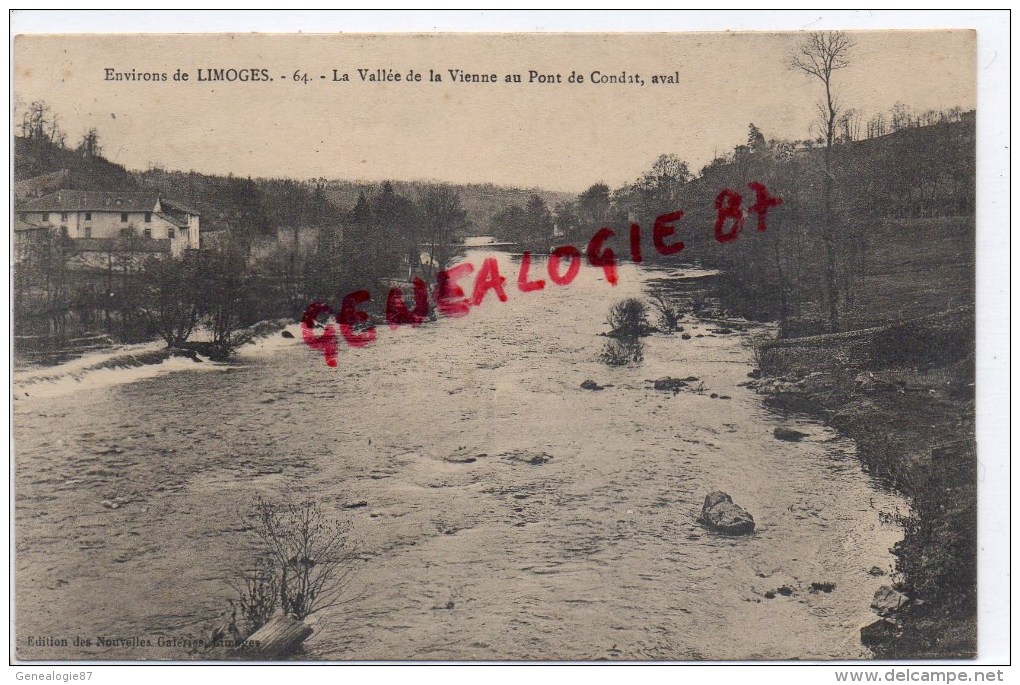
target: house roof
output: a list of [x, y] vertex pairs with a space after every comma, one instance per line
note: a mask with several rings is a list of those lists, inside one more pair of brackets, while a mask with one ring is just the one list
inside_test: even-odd
[[141, 192], [61, 190], [26, 202], [19, 206], [19, 211], [86, 211], [137, 212], [152, 211], [159, 198], [158, 193]]
[[154, 192], [105, 191], [60, 190], [35, 199], [25, 201], [18, 204], [18, 211], [45, 211], [49, 212], [80, 211], [139, 212], [153, 211], [158, 201], [165, 212], [175, 211], [188, 214], [199, 215], [197, 210], [173, 199], [165, 198]]
[[182, 228], [188, 228], [188, 223], [186, 220], [172, 216], [172, 215], [162, 212], [157, 212], [156, 216], [172, 224], [177, 227]]
[[192, 207], [173, 199], [167, 198], [161, 198], [161, 205], [166, 209], [174, 210], [194, 215], [200, 215], [200, 212]]
[[66, 182], [69, 175], [69, 170], [65, 168], [57, 171], [13, 182], [15, 200], [24, 200], [41, 196], [47, 193], [57, 190]]
[[47, 227], [40, 226], [24, 221], [19, 218], [15, 218], [12, 228], [15, 232], [19, 232], [37, 230], [48, 230]]

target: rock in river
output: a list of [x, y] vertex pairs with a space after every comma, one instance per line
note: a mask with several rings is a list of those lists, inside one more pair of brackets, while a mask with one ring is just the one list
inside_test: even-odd
[[774, 430], [774, 436], [778, 439], [788, 441], [798, 441], [808, 436], [808, 434], [792, 429], [784, 427], [776, 427]]
[[655, 390], [666, 391], [677, 393], [684, 387], [688, 385], [686, 381], [666, 376], [666, 377], [658, 379], [653, 382], [653, 386]]
[[741, 535], [753, 533], [755, 526], [753, 518], [749, 513], [739, 506], [733, 503], [731, 496], [724, 492], [714, 491], [706, 496], [701, 517], [701, 521], [720, 532], [731, 535]]

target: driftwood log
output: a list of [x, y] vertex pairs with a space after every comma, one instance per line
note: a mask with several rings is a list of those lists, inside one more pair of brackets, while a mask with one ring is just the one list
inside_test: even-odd
[[285, 658], [296, 652], [304, 641], [312, 634], [313, 629], [302, 622], [292, 617], [284, 615], [275, 617], [246, 639], [238, 650], [239, 654], [247, 658], [268, 660]]

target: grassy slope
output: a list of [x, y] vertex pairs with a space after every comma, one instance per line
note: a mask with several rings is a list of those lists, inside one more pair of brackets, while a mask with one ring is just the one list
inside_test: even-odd
[[855, 329], [915, 318], [974, 303], [975, 299], [975, 236], [973, 219], [965, 217], [944, 217], [927, 219], [888, 220], [875, 227], [868, 237], [867, 273], [861, 290], [845, 314], [846, 328]]

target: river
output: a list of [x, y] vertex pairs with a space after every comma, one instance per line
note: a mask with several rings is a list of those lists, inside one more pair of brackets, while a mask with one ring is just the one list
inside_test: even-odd
[[[650, 277], [698, 275], [692, 268], [653, 273], [628, 264], [621, 266], [618, 286], [606, 284], [601, 270], [585, 266], [574, 283], [524, 294], [516, 289], [517, 258], [496, 252], [507, 282], [507, 303], [492, 294], [468, 315], [411, 329], [380, 329], [376, 343], [360, 349], [344, 348], [335, 369], [296, 338], [273, 337], [245, 349], [231, 366], [192, 365], [114, 383], [76, 382], [73, 390], [45, 393], [15, 381], [16, 613], [19, 658], [172, 659], [201, 658], [186, 647], [158, 645], [157, 639], [203, 637], [232, 594], [224, 579], [245, 563], [248, 540], [237, 515], [255, 495], [310, 497], [349, 516], [359, 555], [347, 603], [311, 617], [315, 631], [305, 648], [312, 660], [467, 659], [839, 659], [868, 657], [857, 632], [874, 618], [868, 603], [888, 577], [870, 574], [872, 567], [892, 571], [890, 548], [903, 534], [889, 518], [907, 506], [864, 473], [849, 442], [817, 422], [772, 414], [743, 382], [754, 363], [745, 332], [712, 335], [715, 324], [685, 320], [687, 332], [705, 337], [650, 336], [640, 366], [609, 368], [598, 361], [607, 310], [618, 299], [646, 294]], [[697, 523], [703, 498], [711, 490], [724, 490], [754, 515], [758, 528], [752, 537], [723, 537]], [[658, 393], [647, 380], [665, 376], [700, 378], [704, 392]], [[778, 425], [794, 426], [809, 436], [800, 442], [782, 442], [772, 435]], [[608, 386], [599, 392], [580, 389], [586, 378]], [[97, 637], [127, 639], [123, 646], [97, 645]], [[472, 249], [467, 258], [478, 267], [484, 254]], [[833, 583], [827, 593], [811, 583]]]

